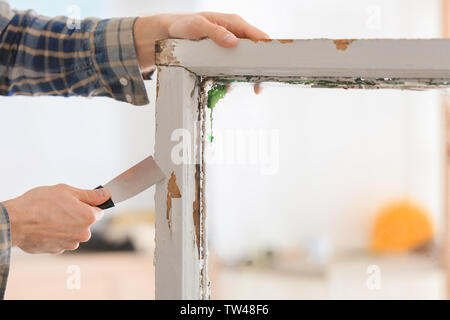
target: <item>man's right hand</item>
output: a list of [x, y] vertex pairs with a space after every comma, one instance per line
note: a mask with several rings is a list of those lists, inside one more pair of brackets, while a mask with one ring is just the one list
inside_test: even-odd
[[64, 184], [35, 188], [14, 199], [2, 202], [7, 210], [10, 218], [12, 246], [17, 246], [28, 253], [60, 253], [66, 250], [74, 250], [78, 248], [80, 242], [86, 242], [91, 238], [90, 227], [93, 223], [101, 218], [103, 214], [102, 210], [96, 207], [109, 199], [111, 195], [107, 189], [89, 190], [78, 189]]

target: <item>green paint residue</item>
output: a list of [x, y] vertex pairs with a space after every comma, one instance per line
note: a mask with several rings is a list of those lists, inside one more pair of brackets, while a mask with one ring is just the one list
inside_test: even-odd
[[208, 137], [211, 143], [212, 142], [214, 138], [213, 133], [213, 111], [215, 107], [219, 100], [221, 100], [226, 95], [228, 87], [229, 84], [219, 83], [214, 83], [211, 88], [208, 92], [207, 106], [210, 110], [210, 133]]

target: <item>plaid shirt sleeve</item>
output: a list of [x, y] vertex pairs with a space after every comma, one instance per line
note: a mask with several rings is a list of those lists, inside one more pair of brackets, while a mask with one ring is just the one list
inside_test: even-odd
[[[66, 17], [50, 18], [36, 15], [33, 11], [12, 11], [7, 1], [0, 0], [0, 95], [11, 96], [16, 95], [86, 96], [105, 96], [136, 105], [146, 105], [149, 101], [138, 65], [134, 43], [133, 27], [136, 18], [102, 19], [91, 18], [80, 21], [71, 21]], [[10, 265], [11, 236], [8, 213], [0, 203], [0, 299], [3, 299]]]
[[136, 18], [97, 19], [91, 18], [79, 21], [73, 21], [66, 17], [50, 18], [38, 15], [31, 11], [20, 11], [10, 10], [7, 1], [0, 1], [0, 95], [25, 95], [80, 96], [105, 96], [136, 105], [145, 105], [149, 102], [137, 60], [134, 42], [133, 26]]

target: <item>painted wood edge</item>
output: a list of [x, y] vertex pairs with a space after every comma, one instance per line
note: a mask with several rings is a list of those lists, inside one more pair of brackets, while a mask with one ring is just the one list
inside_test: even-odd
[[[156, 185], [155, 200], [156, 222], [155, 278], [156, 299], [209, 299], [209, 286], [207, 270], [207, 242], [200, 239], [206, 228], [202, 214], [206, 214], [204, 208], [200, 207], [201, 197], [203, 193], [201, 172], [203, 168], [201, 153], [202, 147], [202, 131], [201, 122], [202, 110], [199, 80], [197, 76], [181, 68], [159, 67], [158, 76], [156, 111], [155, 159], [168, 178]], [[182, 157], [177, 158], [181, 155], [190, 155], [187, 160]]]
[[422, 79], [422, 81], [436, 79], [446, 81], [450, 79], [450, 39], [327, 39], [254, 41], [241, 39], [236, 47], [227, 49], [219, 47], [210, 39], [197, 40], [167, 39], [158, 41], [156, 48], [156, 65], [183, 67], [200, 76], [219, 77], [251, 76], [284, 78], [288, 77], [301, 78], [319, 77], [342, 78], [342, 77], [379, 79], [386, 78]]

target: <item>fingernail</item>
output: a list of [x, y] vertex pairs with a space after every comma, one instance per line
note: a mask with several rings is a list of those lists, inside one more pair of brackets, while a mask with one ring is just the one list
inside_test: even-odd
[[233, 34], [229, 33], [225, 35], [223, 39], [224, 43], [231, 44], [235, 42], [236, 40], [236, 36]]
[[95, 191], [103, 198], [104, 198], [106, 194], [105, 193], [104, 189], [102, 188], [100, 189], [96, 189]]

